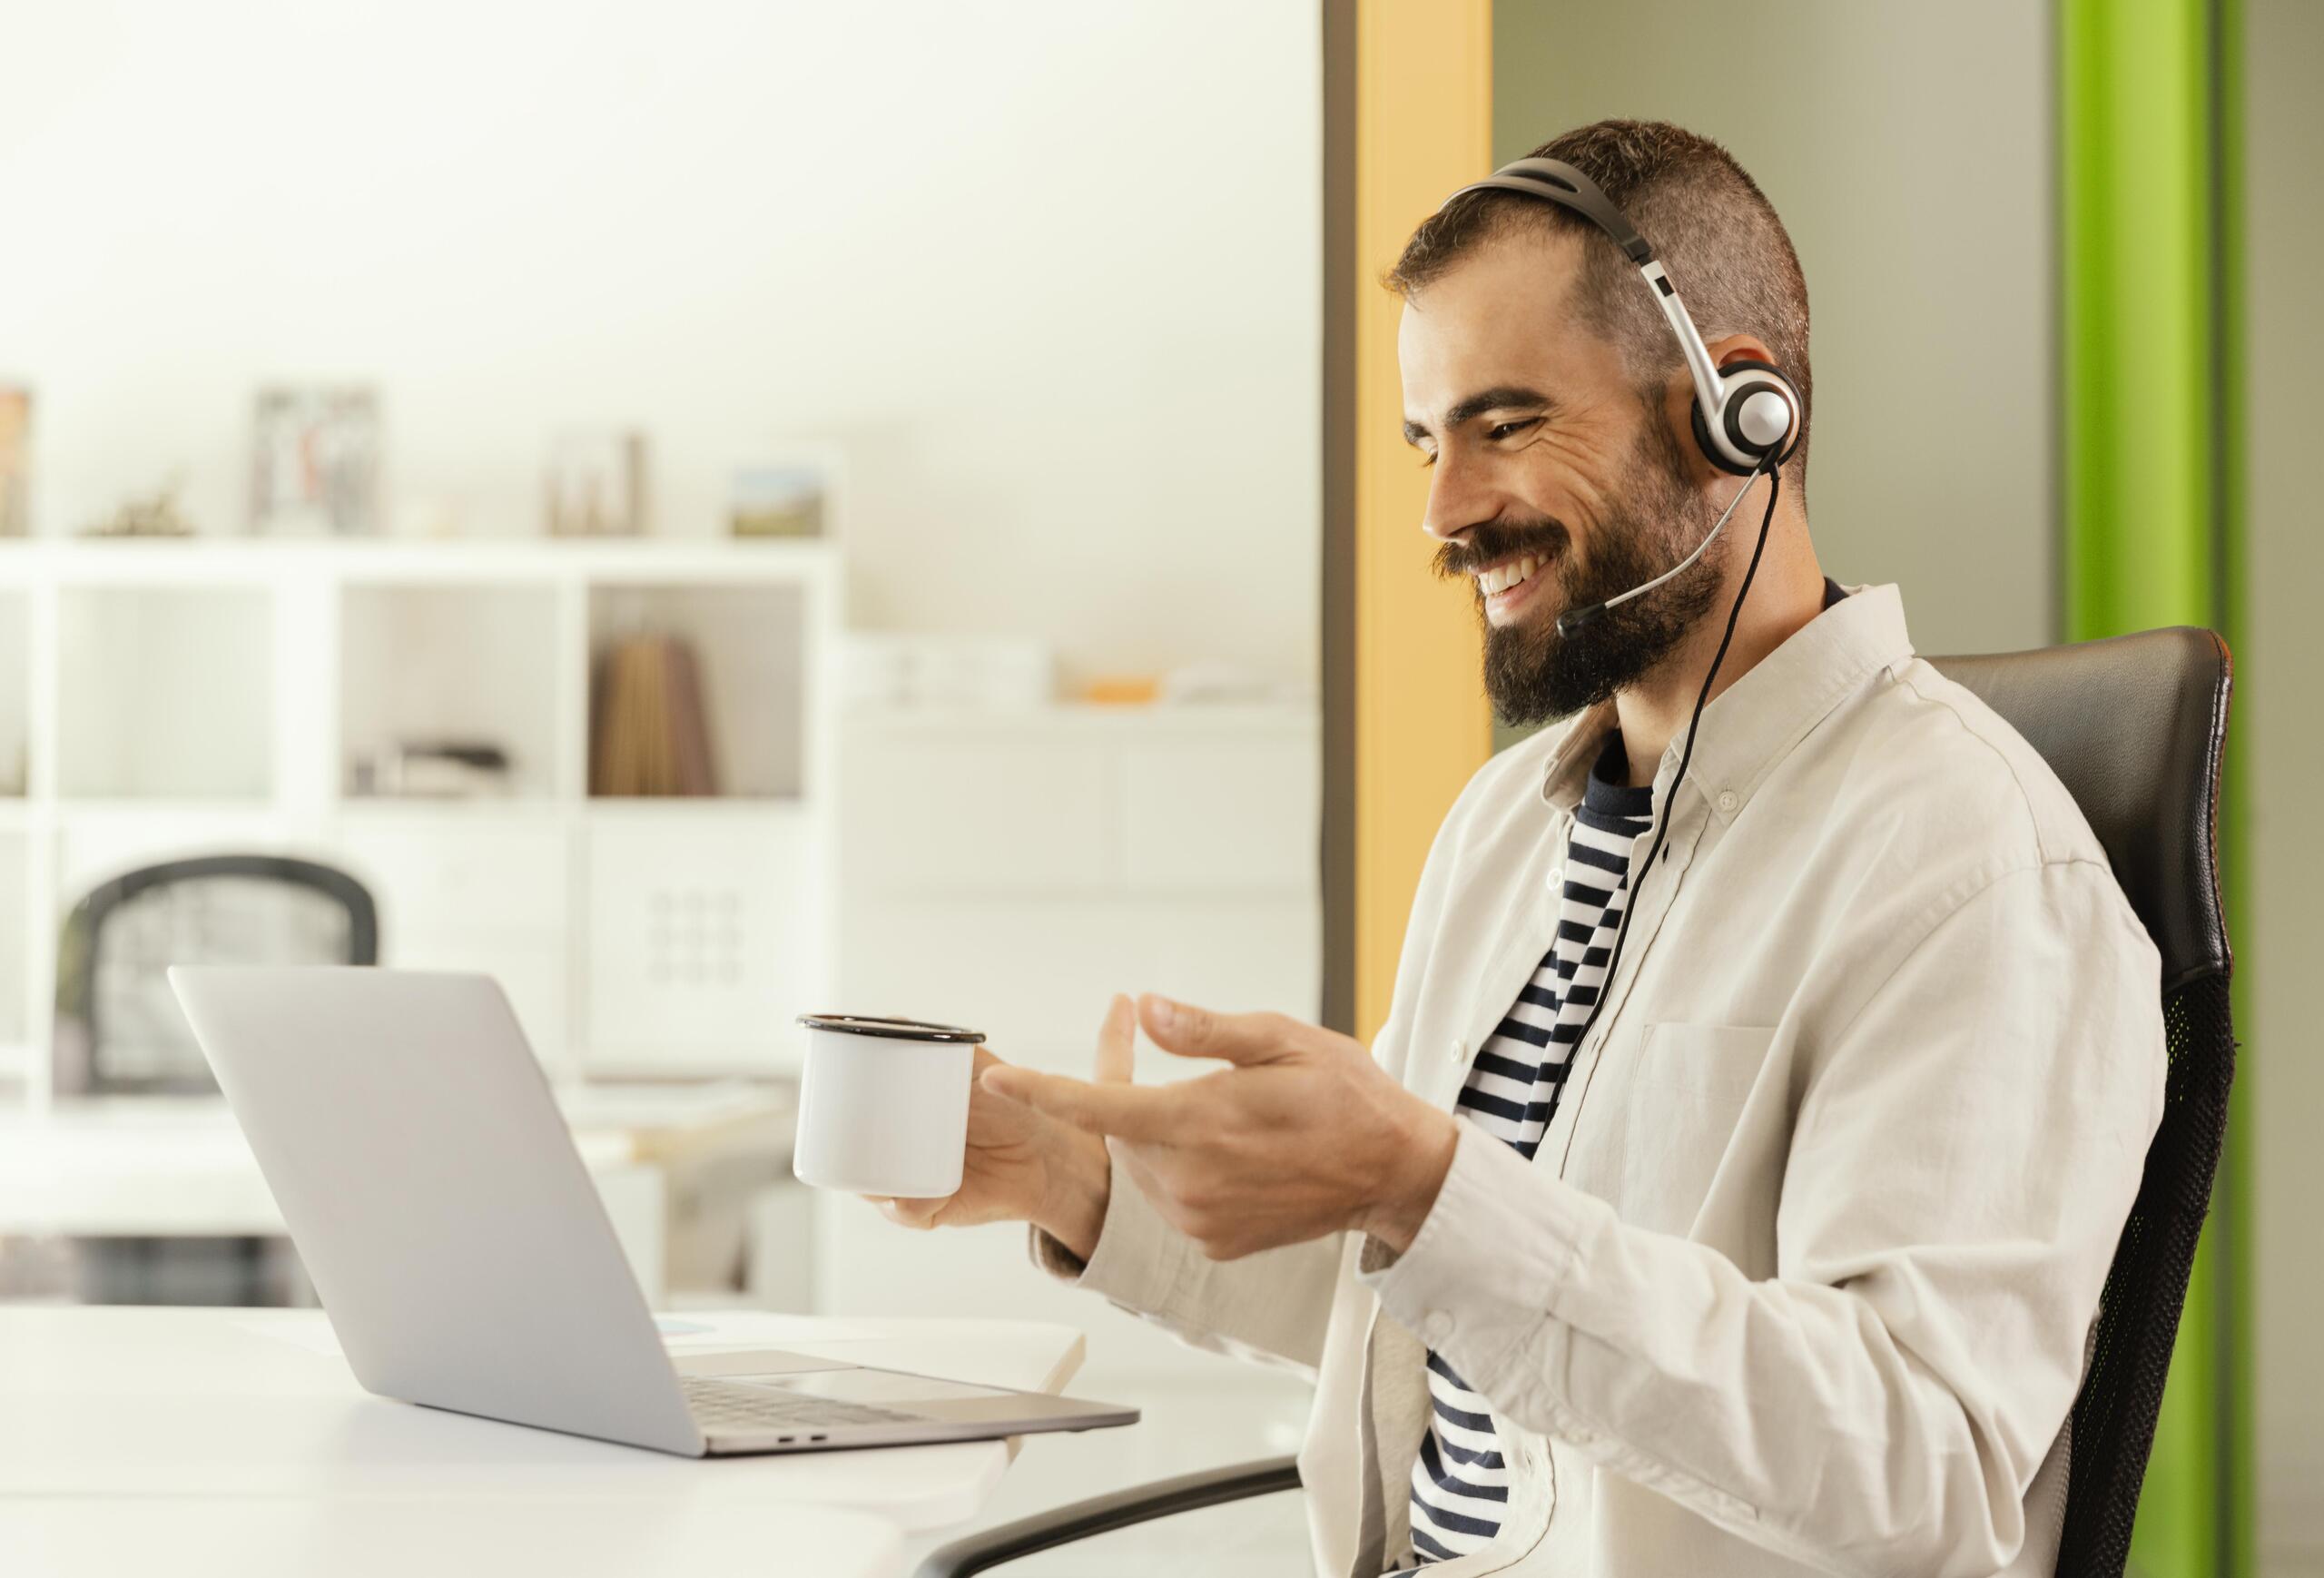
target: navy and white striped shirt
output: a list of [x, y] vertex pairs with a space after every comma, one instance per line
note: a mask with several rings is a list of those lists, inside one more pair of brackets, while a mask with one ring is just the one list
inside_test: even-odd
[[[1632, 845], [1651, 827], [1652, 789], [1625, 787], [1626, 758], [1617, 733], [1593, 767], [1568, 842], [1557, 930], [1551, 946], [1506, 1015], [1479, 1051], [1455, 1108], [1459, 1114], [1531, 1159], [1555, 1110], [1571, 1049], [1598, 995], [1622, 912]], [[1412, 1556], [1423, 1564], [1479, 1551], [1497, 1534], [1509, 1494], [1507, 1472], [1487, 1401], [1470, 1389], [1441, 1355], [1426, 1358], [1433, 1415], [1411, 1475]]]

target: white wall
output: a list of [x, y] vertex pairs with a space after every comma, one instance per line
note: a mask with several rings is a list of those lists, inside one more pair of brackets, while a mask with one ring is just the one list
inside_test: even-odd
[[1080, 673], [1218, 658], [1301, 679], [1315, 669], [1320, 297], [1320, 67], [1316, 7], [1297, 2], [747, 4], [747, 0], [564, 3], [0, 0], [0, 374], [37, 387], [39, 529], [74, 530], [179, 471], [202, 530], [241, 531], [251, 391], [261, 380], [374, 381], [385, 394], [391, 517], [409, 528], [448, 518], [476, 535], [537, 530], [547, 435], [570, 424], [640, 423], [653, 433], [664, 529], [719, 530], [730, 468], [773, 441], [815, 435], [844, 442], [853, 475], [854, 616], [873, 626], [1045, 634]]
[[1718, 5], [1697, 0], [1499, 0], [1494, 17], [1495, 154], [1514, 159], [1559, 132], [1609, 116], [1671, 120], [1722, 142], [1754, 176], [1786, 222], [1807, 278], [1813, 322], [1814, 412], [1807, 493], [1811, 528], [1827, 571], [1843, 581], [1899, 582], [1917, 648], [1930, 654], [2044, 646], [2053, 636], [2051, 87], [2050, 7], [2020, 0], [1952, 0], [1942, 5], [1794, 0]]

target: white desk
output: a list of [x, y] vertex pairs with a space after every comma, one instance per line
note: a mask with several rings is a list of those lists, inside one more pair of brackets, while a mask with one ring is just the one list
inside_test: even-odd
[[[281, 1217], [236, 1119], [218, 1098], [108, 1097], [60, 1102], [44, 1111], [14, 1110], [0, 1113], [0, 1234], [51, 1234], [73, 1236], [275, 1236], [284, 1233]], [[611, 1126], [576, 1131], [576, 1144], [594, 1174], [634, 1166], [635, 1149], [628, 1133]]]
[[[702, 1514], [702, 1539], [747, 1542], [781, 1524], [778, 1504], [868, 1516], [891, 1531], [928, 1531], [970, 1518], [1000, 1480], [1015, 1445], [1000, 1442], [701, 1462], [385, 1401], [357, 1386], [318, 1312], [0, 1306], [0, 1552], [16, 1548], [13, 1530], [121, 1561], [59, 1571], [130, 1571], [143, 1511], [192, 1538], [207, 1526], [272, 1529], [277, 1549], [295, 1553], [309, 1536], [356, 1543], [383, 1503], [433, 1504], [428, 1526], [450, 1536], [507, 1517], [512, 1529], [544, 1527], [584, 1506], [608, 1529], [626, 1514], [657, 1529], [679, 1529]], [[1060, 1390], [1082, 1359], [1081, 1334], [1067, 1327], [997, 1321], [835, 1320], [750, 1313], [686, 1314], [670, 1319], [711, 1329], [671, 1336], [674, 1350], [766, 1345], [1026, 1389]], [[635, 1562], [635, 1545], [575, 1541], [574, 1549], [606, 1552], [599, 1565], [527, 1563], [514, 1570], [557, 1571], [563, 1578], [662, 1570]], [[852, 1571], [777, 1561], [778, 1543], [741, 1572]], [[222, 1499], [249, 1508], [202, 1511]], [[307, 1571], [369, 1571], [321, 1563]]]
[[337, 1503], [272, 1498], [0, 1500], [0, 1548], [12, 1578], [504, 1578], [535, 1573], [577, 1578], [669, 1574], [677, 1578], [760, 1578], [808, 1573], [819, 1578], [896, 1578], [903, 1560], [895, 1526], [866, 1514], [781, 1504], [704, 1506], [553, 1500], [508, 1504], [389, 1496]]
[[[0, 1235], [271, 1237], [285, 1231], [278, 1210], [237, 1121], [221, 1099], [114, 1097], [62, 1101], [45, 1110], [0, 1110]], [[578, 1147], [649, 1299], [664, 1288], [666, 1183], [672, 1168], [720, 1145], [748, 1144], [786, 1156], [793, 1109], [786, 1094], [752, 1088], [704, 1087], [666, 1089], [581, 1087], [559, 1093]]]

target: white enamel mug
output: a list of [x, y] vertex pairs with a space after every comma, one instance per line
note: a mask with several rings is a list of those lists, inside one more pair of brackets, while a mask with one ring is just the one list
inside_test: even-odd
[[934, 1199], [957, 1192], [962, 1181], [974, 1050], [985, 1038], [978, 1031], [921, 1021], [840, 1015], [803, 1015], [807, 1041], [793, 1162], [794, 1176], [812, 1186], [859, 1194]]

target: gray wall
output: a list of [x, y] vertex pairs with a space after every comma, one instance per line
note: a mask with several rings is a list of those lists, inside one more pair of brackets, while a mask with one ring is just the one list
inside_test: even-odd
[[2312, 375], [2324, 362], [2324, 304], [2315, 281], [2324, 245], [2324, 110], [2314, 91], [2315, 64], [2324, 59], [2324, 8], [2309, 0], [2245, 0], [2249, 475], [2247, 612], [2237, 661], [2239, 689], [2233, 725], [2249, 745], [2247, 800], [2252, 828], [2245, 934], [2234, 939], [2246, 982], [2246, 1139], [2253, 1145], [2259, 1534], [2263, 1572], [2276, 1578], [2324, 1573], [2324, 1352], [2317, 1329], [2324, 1309], [2324, 1236], [2318, 1228], [2318, 1202], [2324, 1199], [2324, 1062], [2318, 1058], [2317, 951], [2324, 939], [2324, 843], [2315, 804], [2324, 775], [2324, 667], [2315, 653], [2316, 605], [2324, 573], [2314, 482], [2317, 425], [2324, 416]]
[[2023, 0], [1950, 0], [1945, 6], [1810, 0], [1715, 6], [1698, 0], [1626, 0], [1621, 5], [1557, 0], [1497, 0], [1494, 17], [1494, 150], [1506, 162], [1569, 127], [1611, 116], [1671, 120], [1722, 142], [1752, 174], [1784, 217], [1809, 281], [1816, 390], [1808, 497], [1810, 523], [1827, 572], [1844, 581], [1900, 582], [1917, 647], [1929, 653], [2041, 646], [2053, 636], [2050, 41], [2047, 7]]

